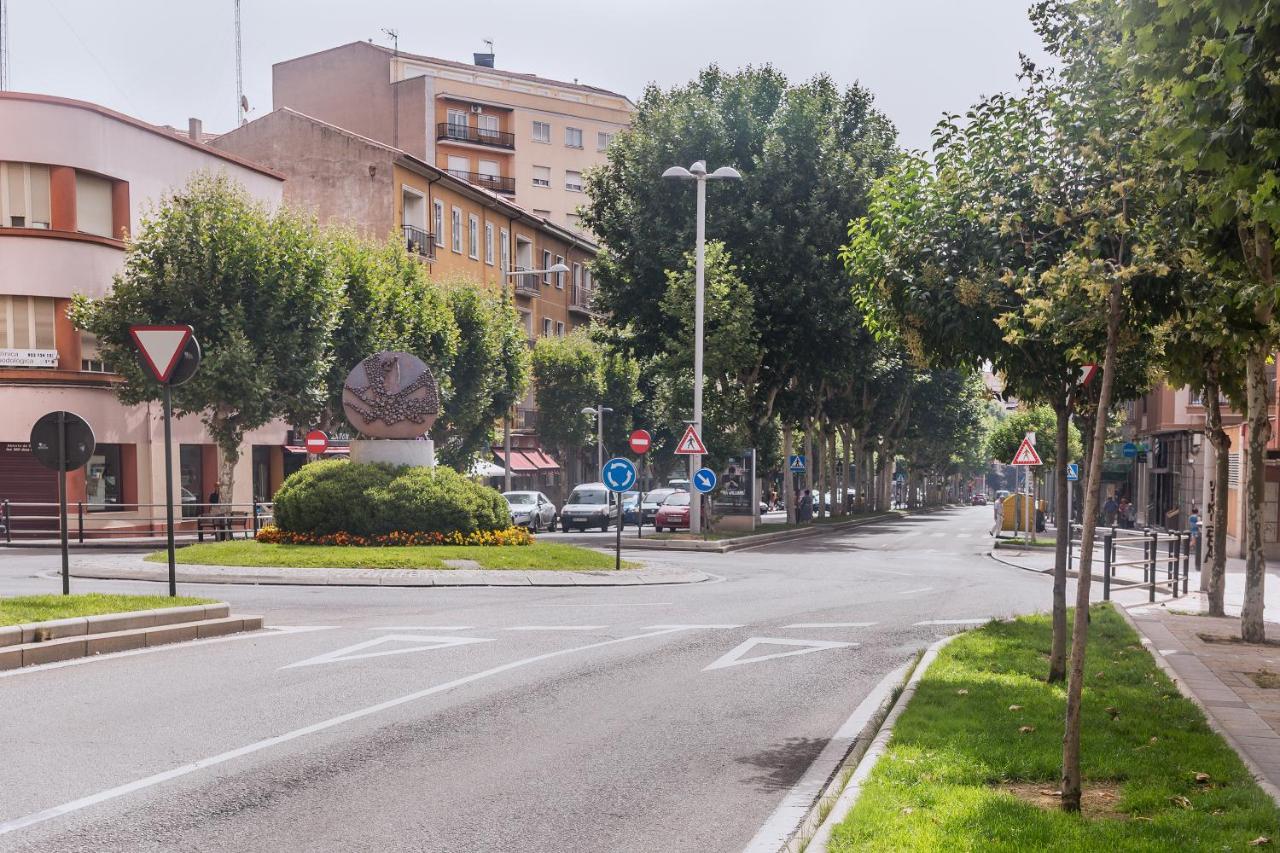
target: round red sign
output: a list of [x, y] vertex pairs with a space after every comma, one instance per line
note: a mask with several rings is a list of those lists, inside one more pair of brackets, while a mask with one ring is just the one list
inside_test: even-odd
[[308, 432], [305, 438], [305, 445], [308, 452], [314, 454], [322, 454], [328, 449], [328, 440], [327, 436], [323, 431], [317, 430], [313, 430]]
[[631, 450], [637, 454], [644, 454], [650, 448], [651, 442], [651, 437], [649, 432], [643, 429], [637, 429], [631, 433], [629, 442]]

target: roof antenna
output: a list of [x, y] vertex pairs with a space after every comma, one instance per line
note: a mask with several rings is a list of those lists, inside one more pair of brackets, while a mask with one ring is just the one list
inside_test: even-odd
[[235, 0], [234, 4], [235, 16], [235, 48], [237, 100], [237, 126], [244, 124], [247, 110], [247, 101], [243, 89], [241, 34], [241, 0]]
[[473, 53], [473, 61], [476, 66], [492, 68], [495, 67], [494, 40], [486, 38], [481, 40], [487, 45], [488, 53]]
[[[400, 72], [398, 60], [398, 30], [394, 28], [384, 28], [380, 30], [393, 41], [393, 81], [398, 81]], [[393, 95], [393, 147], [398, 148], [399, 118], [399, 89], [393, 85], [392, 89]]]
[[7, 0], [0, 0], [0, 91], [7, 90], [11, 84], [10, 56], [8, 31], [9, 27], [9, 13]]

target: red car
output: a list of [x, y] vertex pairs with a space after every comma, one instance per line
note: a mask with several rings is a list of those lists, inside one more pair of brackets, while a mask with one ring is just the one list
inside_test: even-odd
[[690, 496], [688, 492], [675, 492], [665, 499], [657, 511], [654, 521], [654, 528], [657, 533], [665, 529], [675, 530], [679, 528], [689, 529], [689, 514]]

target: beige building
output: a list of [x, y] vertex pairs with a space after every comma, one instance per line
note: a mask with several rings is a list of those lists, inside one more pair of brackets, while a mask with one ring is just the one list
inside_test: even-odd
[[273, 104], [276, 109], [289, 108], [391, 146], [462, 179], [513, 199], [521, 206], [563, 227], [581, 231], [577, 209], [584, 201], [584, 172], [605, 161], [605, 150], [615, 134], [629, 126], [634, 106], [624, 95], [577, 83], [569, 83], [494, 68], [492, 54], [476, 54], [476, 65], [399, 52], [366, 42], [357, 42], [276, 64], [273, 68]]

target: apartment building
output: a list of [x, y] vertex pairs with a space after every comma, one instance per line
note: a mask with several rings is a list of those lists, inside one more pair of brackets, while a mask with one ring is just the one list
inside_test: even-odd
[[[0, 325], [0, 501], [53, 504], [57, 498], [56, 475], [34, 461], [28, 442], [33, 423], [48, 411], [69, 410], [85, 418], [94, 430], [98, 448], [86, 467], [68, 475], [68, 499], [75, 513], [81, 506], [96, 528], [145, 529], [147, 517], [164, 514], [149, 507], [164, 501], [163, 428], [158, 405], [125, 406], [113, 392], [120, 378], [105, 371], [92, 336], [73, 327], [66, 314], [72, 295], [103, 296], [124, 263], [127, 235], [137, 229], [146, 206], [201, 172], [223, 173], [243, 186], [253, 198], [272, 207], [281, 201], [283, 176], [237, 156], [202, 146], [130, 117], [90, 103], [42, 95], [0, 91]], [[216, 482], [217, 447], [197, 417], [184, 417], [173, 422], [175, 480], [181, 483], [184, 503], [204, 501]], [[249, 504], [253, 481], [250, 452], [245, 448], [234, 494], [222, 500]], [[285, 426], [277, 424], [250, 432], [245, 443], [279, 447], [285, 443]], [[54, 509], [26, 507], [18, 514], [51, 515]]]
[[626, 96], [599, 88], [497, 69], [492, 54], [477, 54], [475, 65], [395, 51], [367, 42], [356, 42], [273, 65], [273, 107], [289, 108], [391, 146], [460, 179], [502, 195], [560, 226], [581, 232], [577, 209], [584, 201], [583, 176], [588, 169], [605, 161], [605, 152], [614, 135], [628, 127], [635, 107]]
[[[373, 240], [396, 236], [427, 265], [432, 280], [472, 282], [509, 295], [521, 317], [531, 346], [539, 337], [561, 337], [593, 320], [593, 285], [589, 265], [598, 248], [585, 236], [524, 209], [505, 197], [394, 147], [284, 107], [212, 140], [211, 147], [265, 164], [285, 177], [284, 202], [312, 213], [323, 223], [348, 227]], [[520, 487], [551, 487], [561, 468], [539, 448], [535, 407], [532, 393], [518, 405], [514, 418], [516, 437], [510, 467], [520, 478]], [[568, 273], [537, 273], [559, 264], [568, 267]], [[500, 464], [508, 464], [501, 451], [495, 452]]]

